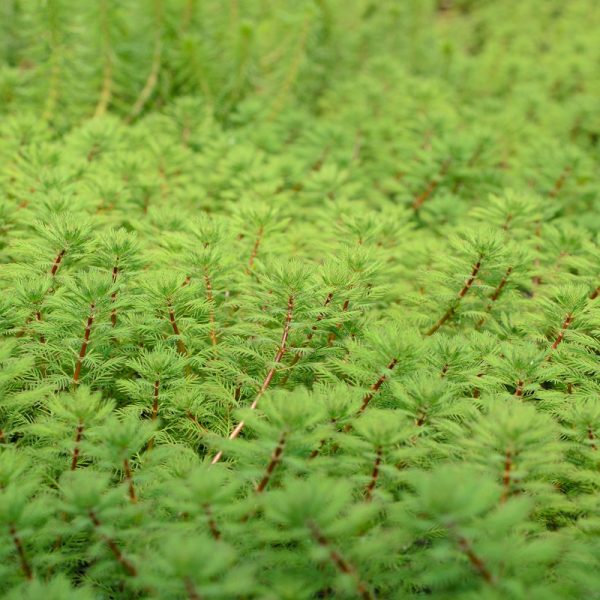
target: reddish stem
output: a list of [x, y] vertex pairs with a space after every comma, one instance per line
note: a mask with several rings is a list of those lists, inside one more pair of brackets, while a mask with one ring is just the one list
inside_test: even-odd
[[[329, 334], [328, 339], [328, 345], [331, 346], [337, 335], [334, 331]], [[349, 299], [346, 299], [342, 307], [342, 313], [348, 312], [347, 311], [349, 307]], [[338, 324], [337, 322], [336, 329], [338, 330], [341, 328], [342, 324], [340, 321]]]
[[412, 205], [413, 211], [417, 212], [435, 191], [443, 178], [447, 173], [450, 166], [451, 160], [447, 159], [442, 165], [436, 178], [431, 180], [424, 191], [420, 195], [416, 197]]
[[510, 494], [511, 474], [514, 465], [513, 460], [513, 456], [511, 451], [507, 450], [505, 454], [505, 458], [503, 476], [502, 480], [503, 486], [503, 490], [501, 498], [501, 503], [505, 503]]
[[258, 230], [257, 234], [251, 254], [249, 260], [247, 270], [248, 274], [252, 270], [254, 262], [258, 254], [259, 248], [263, 237], [264, 231], [263, 226], [260, 226]]
[[524, 381], [520, 379], [521, 380], [518, 380], [514, 395], [517, 397], [522, 397], [523, 393]]
[[77, 386], [78, 384], [83, 360], [85, 357], [90, 338], [91, 330], [94, 320], [95, 303], [90, 305], [90, 312], [87, 321], [83, 340], [76, 365], [73, 377], [73, 385]]
[[210, 532], [213, 538], [218, 541], [221, 537], [221, 534], [218, 528], [210, 507], [209, 504], [204, 504], [204, 510], [207, 518], [207, 522], [209, 527]]
[[192, 581], [189, 577], [186, 577], [183, 579], [187, 595], [190, 600], [202, 600], [202, 596], [198, 592], [195, 587]]
[[208, 274], [208, 271], [205, 267], [204, 278], [207, 300], [210, 306], [209, 312], [210, 330], [209, 334], [211, 342], [213, 346], [217, 344], [217, 340], [215, 320], [214, 299], [211, 281]]
[[76, 469], [77, 467], [80, 454], [80, 443], [82, 439], [84, 426], [82, 421], [80, 420], [76, 430], [75, 444], [72, 457], [71, 468], [72, 471]]
[[572, 323], [573, 319], [573, 315], [569, 312], [562, 324], [561, 329], [557, 337], [551, 347], [553, 351], [556, 350], [563, 340], [566, 331]]
[[50, 272], [51, 276], [55, 276], [61, 264], [66, 253], [66, 250], [63, 249], [58, 253], [53, 262]]
[[174, 310], [170, 302], [167, 305], [170, 324], [174, 333], [178, 338], [176, 343], [178, 352], [183, 355], [187, 355], [187, 349], [185, 345], [180, 336], [180, 331], [176, 321], [175, 316]]
[[572, 166], [566, 166], [563, 170], [559, 177], [554, 184], [553, 189], [549, 192], [549, 196], [554, 198], [558, 196], [564, 185], [567, 178], [572, 170]]
[[[286, 318], [278, 351], [275, 357], [273, 366], [271, 367], [250, 407], [251, 410], [255, 410], [260, 399], [269, 386], [278, 366], [280, 363], [287, 349], [287, 342], [290, 330], [293, 314], [295, 300], [293, 296], [289, 296], [288, 301]], [[237, 438], [244, 426], [244, 421], [240, 421], [229, 436], [230, 440]], [[221, 459], [223, 452], [219, 451], [212, 460], [211, 464], [216, 464]]]
[[366, 584], [360, 580], [355, 568], [349, 562], [348, 563], [336, 549], [331, 547], [329, 540], [323, 534], [316, 524], [309, 522], [308, 526], [313, 537], [318, 544], [328, 552], [328, 557], [339, 572], [352, 576], [356, 582], [356, 591], [363, 600], [373, 600], [373, 596], [370, 592]]
[[[503, 277], [497, 286], [494, 290], [490, 297], [490, 302], [487, 306], [485, 311], [489, 313], [493, 309], [493, 304], [498, 298], [501, 294], [506, 285], [511, 274], [513, 270], [513, 266], [509, 266], [506, 271]], [[486, 318], [481, 318], [477, 324], [477, 328], [481, 327], [485, 319]]]
[[593, 450], [597, 450], [597, 446], [595, 442], [596, 441], [596, 437], [591, 426], [592, 425], [589, 425], [587, 431], [587, 436], [591, 443], [591, 447]]
[[128, 492], [130, 500], [133, 504], [137, 502], [137, 498], [134, 485], [130, 464], [128, 459], [124, 459], [123, 463], [124, 471], [125, 478], [128, 483]]
[[[386, 380], [389, 374], [383, 373], [379, 378], [370, 388], [370, 391], [363, 397], [361, 406], [355, 415], [358, 416], [364, 412], [370, 402]], [[398, 362], [398, 358], [394, 358], [387, 366], [386, 368], [390, 371], [394, 369]]]
[[274, 472], [281, 460], [286, 443], [287, 432], [283, 432], [273, 453], [270, 460], [265, 473], [262, 479], [256, 487], [256, 493], [262, 493], [268, 484]]
[[483, 560], [475, 553], [472, 547], [466, 538], [460, 536], [458, 539], [458, 544], [460, 549], [467, 557], [470, 563], [473, 567], [486, 582], [492, 584], [494, 579]]
[[[465, 282], [458, 294], [458, 303], [464, 298], [471, 288], [478, 274], [481, 267], [481, 256], [480, 259], [473, 265], [471, 273], [469, 277]], [[450, 306], [441, 318], [426, 332], [425, 336], [429, 336], [437, 331], [455, 314], [456, 306]]]
[[600, 295], [600, 286], [598, 286], [590, 293], [589, 298], [592, 300], [596, 298]]
[[[137, 569], [130, 560], [125, 557], [114, 539], [98, 532], [99, 537], [103, 540], [117, 561], [129, 576], [137, 576]], [[97, 531], [102, 525], [96, 514], [90, 510], [88, 514], [95, 528]]]
[[[301, 358], [302, 354], [298, 351], [291, 362], [287, 368], [287, 374], [282, 378], [281, 385], [283, 386], [287, 381], [292, 368], [298, 363]], [[311, 327], [311, 331], [306, 335], [305, 345], [309, 343], [312, 339], [314, 335], [318, 328], [318, 323], [325, 317], [325, 313], [321, 313], [317, 316], [316, 323]], [[333, 293], [329, 293], [325, 301], [323, 306], [327, 307], [333, 298]]]
[[[114, 307], [111, 311], [111, 321], [112, 327], [115, 327], [117, 322], [117, 317], [116, 310]], [[112, 272], [112, 280], [113, 284], [116, 283], [118, 275], [119, 270], [117, 265], [114, 265]], [[116, 301], [117, 293], [116, 291], [111, 294], [111, 302], [113, 303]]]
[[365, 496], [366, 501], [370, 502], [379, 477], [380, 466], [382, 461], [382, 450], [380, 446], [376, 450], [376, 457], [374, 463], [370, 481], [366, 489]]
[[21, 569], [27, 580], [33, 580], [33, 575], [31, 567], [27, 559], [22, 541], [17, 532], [16, 528], [13, 524], [9, 524], [9, 532], [18, 554], [21, 567]]

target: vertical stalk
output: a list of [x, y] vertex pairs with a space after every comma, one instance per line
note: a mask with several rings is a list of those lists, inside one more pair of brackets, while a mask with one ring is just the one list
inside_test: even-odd
[[23, 573], [27, 580], [33, 580], [33, 573], [30, 565], [27, 558], [22, 541], [18, 533], [14, 524], [9, 524], [9, 532], [14, 545], [17, 551], [19, 558], [21, 569]]
[[209, 311], [210, 330], [209, 334], [211, 342], [213, 346], [217, 344], [216, 325], [215, 315], [214, 298], [211, 281], [208, 272], [208, 270], [205, 266], [204, 273], [204, 279], [206, 291], [207, 300], [210, 306]]
[[308, 522], [308, 527], [314, 540], [323, 548], [328, 551], [328, 557], [339, 572], [352, 576], [356, 583], [356, 591], [362, 600], [373, 600], [374, 598], [367, 586], [359, 577], [353, 565], [346, 561], [343, 557], [336, 549], [332, 547], [329, 541], [314, 522]]
[[480, 256], [477, 262], [473, 266], [469, 277], [465, 282], [458, 294], [457, 300], [457, 304], [449, 307], [442, 317], [425, 333], [426, 337], [432, 335], [436, 332], [455, 314], [457, 306], [467, 294], [470, 290], [480, 270], [482, 261], [482, 256]]
[[53, 262], [50, 272], [51, 276], [55, 276], [63, 260], [66, 253], [66, 250], [63, 249], [59, 251], [59, 252], [56, 256]]
[[[355, 416], [360, 416], [366, 409], [368, 405], [375, 395], [379, 390], [388, 377], [388, 374], [383, 373], [378, 379], [375, 383], [371, 385], [369, 392], [363, 397], [361, 406], [357, 412]], [[399, 359], [395, 358], [385, 367], [391, 372], [397, 364]]]
[[274, 472], [281, 460], [287, 439], [287, 432], [283, 432], [280, 437], [277, 445], [271, 457], [265, 473], [263, 477], [257, 486], [255, 491], [258, 493], [262, 493], [268, 484]]
[[83, 359], [85, 358], [90, 339], [91, 331], [95, 316], [95, 305], [93, 302], [90, 306], [90, 312], [87, 321], [83, 340], [77, 360], [73, 377], [73, 384], [75, 387], [78, 385], [82, 366]]
[[93, 511], [89, 511], [88, 515], [99, 537], [104, 541], [114, 557], [124, 570], [129, 576], [137, 576], [137, 569], [129, 559], [125, 557], [114, 539], [99, 532], [98, 530], [102, 525], [95, 512]]
[[376, 451], [376, 455], [374, 463], [370, 481], [366, 488], [365, 497], [366, 501], [370, 502], [379, 477], [380, 467], [382, 460], [382, 448], [377, 446]]
[[74, 450], [73, 450], [71, 466], [71, 471], [74, 471], [77, 467], [80, 454], [80, 443], [82, 439], [84, 426], [82, 420], [80, 419], [76, 430], [75, 443]]
[[132, 503], [137, 503], [137, 499], [131, 470], [129, 461], [126, 457], [123, 462], [123, 464], [125, 479], [128, 484], [128, 490], [129, 498]]
[[503, 490], [501, 498], [501, 503], [505, 503], [510, 494], [510, 488], [512, 476], [511, 473], [514, 465], [513, 460], [513, 454], [510, 449], [506, 449], [503, 476], [502, 480], [503, 486]]
[[[274, 375], [287, 349], [287, 342], [290, 330], [294, 310], [295, 300], [293, 296], [289, 296], [288, 300], [287, 311], [284, 326], [280, 343], [277, 353], [274, 359], [274, 363], [267, 374], [255, 398], [250, 407], [251, 410], [255, 410], [261, 397], [266, 391], [269, 386]], [[237, 438], [245, 424], [242, 419], [229, 436], [230, 440]], [[219, 451], [212, 460], [211, 464], [216, 464], [221, 459], [223, 452]]]

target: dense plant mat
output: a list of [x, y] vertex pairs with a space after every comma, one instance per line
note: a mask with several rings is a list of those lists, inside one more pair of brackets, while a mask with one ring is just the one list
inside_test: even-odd
[[594, 0], [387, 0], [93, 0], [6, 0], [0, 3], [0, 590], [7, 599], [157, 598], [295, 600], [325, 598], [540, 599], [600, 598], [600, 211], [600, 77], [600, 5]]

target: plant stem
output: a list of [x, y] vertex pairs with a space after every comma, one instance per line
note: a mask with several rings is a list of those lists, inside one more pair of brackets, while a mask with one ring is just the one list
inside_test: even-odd
[[332, 548], [330, 543], [315, 523], [309, 522], [307, 525], [315, 541], [322, 547], [328, 551], [328, 557], [339, 572], [352, 576], [356, 582], [356, 591], [363, 600], [373, 600], [373, 596], [365, 583], [361, 581], [354, 567], [344, 559], [340, 553], [334, 548]]
[[[287, 342], [293, 315], [295, 300], [293, 296], [289, 296], [285, 321], [282, 335], [278, 351], [275, 357], [273, 366], [271, 367], [250, 407], [251, 410], [255, 410], [260, 399], [269, 386], [277, 368], [281, 361], [287, 349]], [[242, 419], [234, 429], [229, 436], [230, 440], [237, 438], [245, 424]], [[219, 451], [210, 463], [214, 465], [221, 459], [223, 452]]]
[[22, 541], [17, 532], [15, 525], [10, 523], [9, 528], [9, 532], [18, 554], [21, 567], [21, 569], [27, 580], [33, 580], [33, 575], [31, 567], [27, 559]]
[[510, 494], [511, 474], [513, 467], [513, 456], [511, 450], [507, 450], [505, 454], [504, 470], [503, 475], [502, 484], [503, 482], [503, 490], [501, 498], [501, 503], [505, 503]]
[[207, 268], [205, 268], [204, 273], [204, 279], [206, 290], [207, 301], [209, 302], [210, 307], [209, 312], [210, 330], [209, 334], [211, 342], [213, 346], [217, 344], [217, 340], [215, 318], [214, 298], [212, 288], [212, 284], [208, 272]]
[[428, 184], [425, 190], [420, 195], [416, 197], [412, 205], [412, 209], [417, 212], [427, 200], [435, 191], [443, 178], [447, 174], [452, 160], [446, 159], [442, 164], [436, 178], [432, 179]]
[[441, 318], [427, 331], [425, 335], [428, 336], [432, 335], [440, 329], [456, 312], [456, 308], [472, 287], [481, 267], [481, 262], [482, 258], [481, 255], [479, 259], [473, 266], [469, 277], [465, 282], [458, 294], [457, 304], [450, 306]]
[[58, 253], [53, 262], [50, 273], [53, 277], [55, 276], [61, 264], [66, 253], [66, 250], [63, 249]]
[[128, 459], [124, 459], [123, 463], [125, 479], [128, 484], [128, 492], [130, 500], [133, 504], [137, 502], [137, 498], [134, 485], [130, 464]]
[[[370, 391], [363, 397], [361, 406], [355, 415], [358, 416], [364, 412], [370, 402], [386, 380], [389, 374], [383, 373], [378, 379], [370, 388]], [[399, 359], [395, 358], [385, 367], [391, 372], [397, 364]]]
[[83, 360], [85, 357], [90, 339], [91, 329], [94, 321], [95, 313], [94, 315], [95, 305], [93, 302], [90, 306], [90, 312], [87, 321], [83, 341], [80, 350], [75, 369], [73, 377], [73, 385], [78, 386]]
[[218, 541], [221, 537], [221, 534], [218, 528], [210, 507], [207, 503], [203, 505], [203, 507], [206, 515], [209, 528], [211, 534], [214, 539]]
[[379, 477], [380, 466], [382, 461], [382, 447], [377, 447], [376, 451], [376, 455], [374, 463], [370, 481], [366, 489], [365, 496], [366, 501], [370, 502]]
[[257, 234], [251, 254], [249, 259], [248, 266], [246, 270], [249, 274], [252, 269], [254, 262], [257, 256], [260, 245], [264, 234], [264, 229], [261, 225], [258, 230]]
[[74, 471], [77, 467], [80, 454], [80, 443], [82, 439], [84, 426], [83, 427], [83, 423], [80, 419], [77, 427], [75, 439], [75, 444], [72, 457], [71, 467], [71, 471]]
[[556, 350], [563, 340], [566, 331], [572, 323], [573, 319], [572, 313], [568, 313], [565, 318], [561, 326], [561, 329], [559, 333], [551, 347], [552, 350]]
[[473, 567], [486, 582], [491, 584], [494, 583], [494, 579], [483, 560], [475, 553], [471, 545], [465, 537], [459, 535], [458, 540], [458, 545], [460, 549], [467, 557], [470, 563]]
[[125, 557], [114, 539], [99, 532], [98, 530], [102, 525], [95, 512], [89, 511], [88, 515], [99, 536], [105, 543], [117, 561], [129, 576], [137, 576], [137, 569], [130, 560]]
[[287, 432], [283, 432], [280, 437], [277, 445], [272, 455], [264, 476], [256, 487], [256, 493], [262, 493], [268, 484], [274, 471], [280, 462], [286, 444]]
[[176, 343], [178, 352], [182, 355], [187, 355], [187, 349], [181, 337], [180, 331], [176, 321], [175, 316], [174, 310], [170, 301], [167, 305], [169, 318], [170, 323], [174, 333], [178, 338]]

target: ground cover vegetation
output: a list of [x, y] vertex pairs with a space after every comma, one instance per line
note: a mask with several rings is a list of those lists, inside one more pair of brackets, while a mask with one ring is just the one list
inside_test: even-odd
[[9, 599], [155, 598], [300, 600], [318, 598], [555, 599], [600, 597], [600, 245], [600, 111], [600, 7], [595, 0], [131, 0], [3, 0], [0, 11], [0, 594]]

